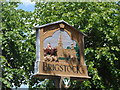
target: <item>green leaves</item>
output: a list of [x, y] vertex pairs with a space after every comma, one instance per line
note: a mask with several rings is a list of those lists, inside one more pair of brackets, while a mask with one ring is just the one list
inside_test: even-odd
[[[12, 2], [4, 2], [6, 3], [2, 3], [2, 24], [3, 28], [2, 29], [3, 33], [2, 46], [2, 55], [6, 58], [2, 60], [3, 75], [2, 79], [7, 81], [8, 83], [3, 84], [3, 88], [4, 90], [7, 86], [8, 88], [15, 86], [16, 87], [20, 87], [20, 85], [24, 83], [27, 84], [31, 75], [33, 71], [34, 62], [35, 58], [35, 33], [31, 33], [32, 31], [32, 25], [25, 24], [27, 23], [31, 23], [31, 13], [23, 10], [19, 10], [15, 9], [18, 5], [20, 3]], [[4, 83], [4, 82], [5, 81], [1, 82]], [[8, 87], [9, 85], [10, 87]]]

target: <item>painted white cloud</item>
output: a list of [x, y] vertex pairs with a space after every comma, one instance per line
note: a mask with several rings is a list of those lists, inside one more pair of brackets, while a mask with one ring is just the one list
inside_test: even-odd
[[[60, 31], [57, 31], [54, 33], [52, 37], [49, 37], [44, 40], [44, 48], [46, 48], [48, 44], [49, 43], [50, 43], [53, 49], [54, 47], [58, 46], [58, 41], [60, 36], [60, 32], [62, 31], [58, 30]], [[63, 31], [65, 32], [62, 32], [62, 36], [63, 48], [67, 48], [69, 46], [70, 48], [72, 43], [73, 43], [75, 47], [76, 43], [73, 39], [72, 41], [70, 37], [67, 33], [68, 32]]]

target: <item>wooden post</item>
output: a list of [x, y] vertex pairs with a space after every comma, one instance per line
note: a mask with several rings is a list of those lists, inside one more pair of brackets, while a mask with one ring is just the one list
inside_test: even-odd
[[34, 73], [38, 73], [39, 72], [39, 68], [40, 58], [40, 29], [36, 29], [36, 58], [34, 70]]
[[80, 64], [83, 65], [84, 65], [84, 37], [82, 35], [82, 38], [80, 40], [81, 44], [80, 42]]
[[55, 86], [57, 89], [58, 90], [62, 90], [62, 78], [55, 78], [54, 80], [53, 78]]

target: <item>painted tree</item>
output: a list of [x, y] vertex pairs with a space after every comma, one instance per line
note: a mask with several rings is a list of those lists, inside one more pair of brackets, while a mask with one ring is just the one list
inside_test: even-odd
[[18, 87], [23, 83], [28, 84], [30, 89], [32, 86], [39, 88], [51, 88], [55, 86], [52, 83], [52, 81], [46, 80], [44, 80], [42, 85], [38, 83], [42, 80], [40, 80], [33, 77], [32, 78], [34, 64], [35, 60], [35, 34], [32, 29], [34, 24], [38, 24], [42, 25], [48, 23], [60, 20], [64, 20], [81, 31], [87, 34], [88, 35], [85, 39], [85, 59], [88, 70], [89, 75], [92, 78], [88, 80], [83, 82], [73, 81], [71, 87], [71, 88], [86, 89], [119, 89], [120, 85], [119, 86], [120, 80], [119, 78], [120, 74], [120, 59], [119, 55], [120, 49], [120, 31], [119, 27], [120, 17], [120, 2], [102, 3], [83, 2], [79, 3], [75, 2], [74, 3], [70, 2], [46, 2], [36, 3], [35, 9], [34, 12], [27, 12], [22, 10], [18, 10], [14, 9], [19, 5], [17, 3], [13, 2], [10, 3], [2, 3], [2, 30], [3, 34], [2, 45], [2, 58], [1, 62], [3, 70], [3, 78], [0, 78], [3, 82], [4, 88], [8, 87], [9, 88], [13, 86], [13, 84]]

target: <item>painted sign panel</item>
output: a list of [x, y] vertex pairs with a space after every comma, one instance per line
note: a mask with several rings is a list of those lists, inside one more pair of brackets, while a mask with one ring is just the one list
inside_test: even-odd
[[85, 78], [89, 78], [87, 71], [87, 68], [84, 62], [84, 37], [85, 35], [81, 32], [77, 30], [76, 29], [65, 22], [63, 21], [60, 21], [56, 22], [49, 24], [38, 27], [35, 28], [37, 28], [36, 33], [37, 38], [36, 45], [36, 50], [37, 56], [35, 66], [35, 75], [38, 76], [50, 75], [55, 76], [61, 76], [74, 77]]
[[78, 59], [79, 61], [79, 55], [80, 57], [79, 53], [79, 49], [77, 44], [73, 39], [72, 41], [68, 34], [64, 31], [58, 30], [60, 31], [56, 31], [53, 35], [52, 37], [49, 37], [44, 40], [44, 61], [53, 61], [60, 62], [60, 60], [76, 60]]

